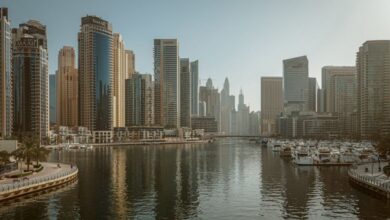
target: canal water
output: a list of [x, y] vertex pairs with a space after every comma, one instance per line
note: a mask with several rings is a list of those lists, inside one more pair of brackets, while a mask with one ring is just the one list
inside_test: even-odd
[[374, 197], [349, 185], [346, 167], [296, 167], [289, 161], [281, 159], [277, 153], [244, 140], [226, 139], [209, 144], [112, 147], [103, 147], [88, 151], [69, 151], [53, 152], [50, 156], [50, 160], [76, 164], [79, 168], [79, 178], [77, 182], [60, 189], [0, 204], [0, 219], [207, 219], [346, 219], [383, 219], [390, 218], [390, 202], [383, 199]]

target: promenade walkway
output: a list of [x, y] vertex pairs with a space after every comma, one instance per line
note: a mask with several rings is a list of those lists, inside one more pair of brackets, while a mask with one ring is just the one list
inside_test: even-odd
[[37, 191], [45, 189], [51, 187], [59, 185], [72, 180], [77, 177], [78, 170], [76, 166], [69, 165], [65, 164], [61, 164], [51, 163], [42, 163], [43, 167], [44, 167], [42, 171], [25, 177], [21, 177], [17, 179], [7, 179], [0, 180], [0, 201], [6, 199]]
[[374, 163], [370, 163], [358, 165], [353, 167], [349, 170], [348, 174], [352, 181], [369, 190], [373, 191], [382, 195], [390, 199], [390, 178], [385, 175], [382, 170], [385, 165], [387, 165], [387, 162], [383, 162], [380, 164], [376, 162]]

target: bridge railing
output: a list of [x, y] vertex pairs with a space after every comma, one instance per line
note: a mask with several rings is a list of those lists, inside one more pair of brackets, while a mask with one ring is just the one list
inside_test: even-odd
[[348, 172], [348, 175], [358, 181], [364, 183], [382, 190], [389, 193], [390, 191], [390, 181], [386, 182], [381, 181], [377, 179], [374, 177], [370, 177], [366, 175], [362, 175], [357, 172], [356, 170], [352, 169], [351, 168]]

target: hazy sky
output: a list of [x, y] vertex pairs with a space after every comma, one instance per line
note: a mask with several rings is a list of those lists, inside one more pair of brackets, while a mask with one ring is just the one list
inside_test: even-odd
[[52, 75], [57, 68], [57, 52], [64, 45], [70, 45], [77, 48], [77, 34], [79, 30], [81, 17], [87, 15], [96, 15], [111, 22], [115, 32], [121, 33], [128, 49], [132, 49], [136, 55], [136, 69], [143, 73], [153, 73], [153, 38], [178, 38], [180, 46], [180, 57], [188, 57], [193, 60], [198, 59], [200, 63], [200, 77], [203, 83], [211, 76], [215, 86], [221, 90], [225, 76], [229, 78], [232, 93], [237, 96], [241, 87], [245, 96], [245, 102], [250, 104], [251, 110], [260, 110], [260, 76], [282, 76], [282, 60], [296, 56], [307, 55], [309, 60], [309, 74], [320, 82], [321, 67], [325, 65], [354, 65], [357, 49], [365, 40], [382, 39], [390, 39], [390, 0], [378, 0], [270, 0], [266, 1], [256, 0], [132, 0], [2, 0], [0, 6], [8, 8], [13, 28], [30, 19], [37, 19], [47, 26], [50, 65], [49, 70]]

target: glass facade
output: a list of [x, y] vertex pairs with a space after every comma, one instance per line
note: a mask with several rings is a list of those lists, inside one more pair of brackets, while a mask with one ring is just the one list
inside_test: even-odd
[[111, 130], [111, 104], [112, 106], [111, 99], [111, 63], [112, 61], [111, 56], [111, 52], [112, 42], [111, 37], [103, 33], [95, 32], [93, 36], [94, 37], [93, 54], [94, 69], [95, 85], [95, 111], [96, 117], [95, 126], [96, 130]]

